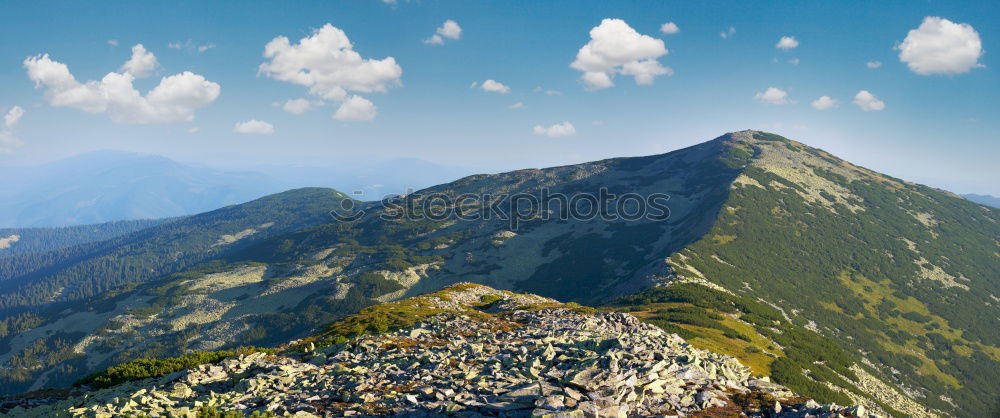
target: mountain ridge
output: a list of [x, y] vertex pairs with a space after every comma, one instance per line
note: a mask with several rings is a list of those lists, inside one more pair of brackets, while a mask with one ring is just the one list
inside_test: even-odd
[[[89, 370], [128, 360], [132, 356], [174, 354], [194, 349], [222, 349], [249, 344], [268, 346], [307, 335], [313, 328], [378, 303], [430, 292], [463, 281], [573, 301], [599, 304], [655, 286], [672, 286], [692, 282], [769, 306], [741, 314], [752, 327], [740, 335], [755, 341], [784, 339], [759, 318], [764, 310], [827, 341], [786, 350], [783, 357], [755, 357], [766, 366], [782, 370], [787, 383], [829, 398], [829, 385], [869, 400], [876, 396], [849, 382], [861, 372], [902, 392], [896, 395], [946, 414], [973, 415], [990, 410], [1000, 352], [989, 327], [997, 317], [997, 242], [999, 211], [977, 205], [950, 194], [876, 173], [784, 137], [757, 131], [741, 131], [663, 155], [611, 159], [575, 165], [469, 177], [412, 193], [413, 197], [438, 193], [455, 197], [465, 192], [502, 194], [535, 193], [543, 189], [575, 196], [604, 188], [614, 193], [669, 194], [670, 219], [627, 222], [592, 219], [544, 219], [535, 211], [514, 230], [504, 220], [381, 219], [388, 209], [375, 202], [356, 205], [371, 212], [356, 222], [323, 222], [263, 239], [204, 264], [95, 301], [108, 322], [83, 331], [88, 341], [73, 358], [85, 359], [92, 353], [111, 352], [95, 364], [73, 363]], [[822, 346], [848, 350], [842, 360], [824, 366]], [[716, 343], [739, 344], [739, 339], [713, 335], [709, 327], [699, 332]], [[716, 329], [733, 329], [734, 324], [715, 325]], [[21, 338], [19, 353], [31, 342]], [[71, 342], [84, 338], [64, 335]]]
[[[31, 404], [23, 398], [11, 412], [32, 417], [83, 409], [108, 414], [190, 414], [194, 409], [206, 414], [205, 405], [224, 411], [264, 411], [301, 416], [365, 414], [380, 415], [416, 414], [549, 415], [581, 415], [616, 416], [678, 413], [710, 415], [744, 413], [753, 416], [795, 416], [824, 412], [856, 417], [881, 416], [881, 411], [858, 406], [820, 405], [773, 383], [765, 376], [752, 376], [747, 367], [728, 357], [690, 347], [684, 340], [626, 314], [597, 312], [533, 295], [517, 294], [464, 282], [431, 294], [379, 306], [382, 311], [412, 312], [410, 320], [347, 339], [330, 340], [330, 336], [294, 343], [275, 355], [257, 352], [139, 380], [130, 375], [142, 371], [140, 364], [126, 365], [85, 380], [86, 384], [102, 383], [85, 398], [60, 400], [33, 398], [35, 408], [20, 408]], [[348, 329], [355, 324], [376, 325], [351, 319], [336, 323], [331, 329]]]

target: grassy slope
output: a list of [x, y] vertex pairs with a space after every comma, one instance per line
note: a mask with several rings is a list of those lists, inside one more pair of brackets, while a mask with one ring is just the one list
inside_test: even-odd
[[[227, 357], [259, 351], [271, 354], [280, 352], [290, 356], [309, 346], [326, 346], [345, 342], [351, 338], [363, 335], [376, 335], [410, 327], [427, 318], [442, 313], [459, 313], [486, 320], [497, 316], [486, 311], [497, 301], [518, 295], [511, 292], [493, 290], [481, 285], [462, 283], [425, 295], [398, 301], [370, 306], [327, 325], [324, 331], [286, 344], [279, 344], [277, 349], [242, 347], [232, 350], [204, 351], [190, 353], [175, 357], [159, 357], [151, 356], [123, 362], [79, 380], [76, 384], [100, 387], [107, 387], [123, 382], [161, 376], [201, 364], [217, 362]], [[564, 304], [548, 300], [537, 300], [517, 307], [518, 310], [532, 310], [556, 307], [564, 307], [582, 312], [595, 312], [595, 310], [572, 303]], [[471, 303], [460, 303], [448, 308], [441, 307], [439, 301], [449, 301], [454, 294], [476, 288], [486, 291], [481, 297]]]
[[[814, 380], [834, 382], [853, 375], [847, 366], [861, 361], [859, 346], [872, 362], [901, 370], [901, 382], [930, 394], [927, 404], [948, 411], [952, 407], [936, 394], [947, 394], [970, 411], [987, 411], [997, 383], [996, 314], [978, 315], [981, 306], [994, 313], [997, 305], [989, 295], [1000, 295], [994, 273], [997, 269], [996, 212], [938, 192], [849, 167], [850, 179], [839, 173], [846, 164], [816, 150], [773, 136], [745, 143], [727, 137], [689, 149], [666, 159], [662, 156], [612, 160], [571, 167], [472, 177], [438, 188], [449, 192], [530, 190], [540, 185], [554, 185], [568, 192], [608, 183], [626, 189], [672, 186], [692, 192], [690, 214], [707, 214], [713, 223], [705, 224], [699, 216], [675, 217], [666, 225], [631, 226], [614, 224], [587, 230], [593, 225], [571, 225], [574, 232], [543, 239], [540, 250], [554, 255], [511, 282], [502, 281], [513, 272], [504, 268], [525, 262], [512, 249], [531, 242], [531, 234], [556, 223], [528, 222], [509, 247], [491, 244], [493, 234], [504, 225], [428, 221], [380, 222], [373, 216], [353, 225], [325, 224], [264, 241], [228, 258], [233, 262], [261, 262], [280, 267], [317, 262], [310, 259], [316, 251], [336, 244], [330, 257], [345, 259], [345, 278], [357, 284], [347, 304], [327, 301], [322, 294], [295, 309], [259, 319], [257, 330], [268, 335], [241, 343], [265, 346], [301, 325], [304, 313], [317, 322], [328, 320], [332, 306], [342, 315], [373, 304], [372, 298], [386, 291], [386, 283], [368, 275], [374, 269], [397, 270], [424, 263], [442, 263], [435, 286], [463, 280], [491, 281], [567, 300], [592, 300], [624, 278], [660, 273], [647, 268], [679, 248], [687, 247], [672, 258], [679, 275], [703, 276], [755, 301], [758, 297], [784, 306], [797, 328], [778, 334], [754, 315], [781, 322], [785, 314], [763, 304], [741, 314], [689, 301], [657, 302], [665, 305], [638, 308], [677, 332], [686, 333], [695, 344], [732, 354], [819, 399], [842, 399]], [[804, 157], [803, 172], [755, 165], [760, 146], [768, 146]], [[361, 316], [353, 327], [380, 329], [408, 321], [407, 316], [383, 312], [371, 317]], [[923, 269], [942, 272], [972, 289], [942, 288], [936, 281], [917, 278]], [[721, 319], [698, 324], [682, 308], [698, 308]], [[816, 340], [813, 332], [801, 330], [813, 319], [828, 338]], [[657, 182], [687, 173], [679, 185]], [[701, 240], [677, 234], [677, 230], [701, 232]], [[804, 188], [822, 180], [839, 187]], [[800, 381], [804, 369], [814, 378]], [[734, 177], [742, 186], [727, 188]], [[887, 381], [894, 377], [871, 369]], [[769, 347], [775, 342], [784, 357]], [[687, 197], [675, 194], [672, 203]]]
[[[219, 257], [259, 240], [329, 220], [328, 210], [346, 197], [331, 189], [312, 188], [295, 190], [142, 230], [103, 242], [87, 244], [46, 254], [51, 265], [18, 277], [11, 278], [0, 283], [0, 305], [7, 304], [7, 310], [0, 310], [0, 393], [14, 393], [26, 390], [40, 377], [45, 376], [47, 386], [61, 386], [93, 371], [86, 358], [75, 350], [76, 345], [90, 334], [113, 324], [92, 324], [116, 308], [117, 303], [138, 298], [152, 298], [148, 309], [156, 310], [185, 295], [186, 290], [175, 283], [232, 267], [226, 263], [195, 264]], [[140, 357], [177, 355], [187, 350], [187, 342], [201, 331], [197, 326], [178, 332], [167, 332], [159, 338], [137, 347], [126, 347], [125, 352], [114, 355], [106, 364], [114, 364]], [[235, 234], [253, 228], [256, 232], [231, 244], [218, 245], [222, 236]], [[78, 318], [62, 328], [43, 332], [32, 331], [70, 317]], [[9, 265], [33, 262], [26, 256], [14, 256], [0, 261]], [[311, 316], [300, 313], [299, 318], [332, 321], [336, 316]], [[366, 299], [363, 304], [341, 314], [351, 313], [370, 303]], [[168, 274], [183, 268], [189, 270], [174, 277]], [[241, 345], [242, 341], [233, 341], [232, 348]], [[62, 300], [51, 305], [53, 299]]]
[[[822, 332], [852, 351], [850, 356], [884, 366], [875, 375], [920, 391], [922, 403], [937, 409], [965, 415], [979, 415], [995, 410], [1000, 392], [1000, 333], [995, 332], [1000, 310], [992, 295], [1000, 295], [998, 239], [1000, 235], [1000, 213], [936, 190], [877, 175], [780, 137], [771, 137], [753, 146], [794, 149], [793, 158], [803, 158], [812, 173], [788, 172], [779, 167], [768, 167], [765, 157], [744, 172], [755, 184], [734, 187], [725, 211], [721, 212], [710, 234], [681, 252], [679, 274], [693, 277], [701, 275], [736, 292], [782, 305], [800, 327], [814, 320]], [[817, 191], [822, 200], [811, 201], [803, 196]], [[941, 394], [962, 407], [957, 410]], [[844, 176], [832, 171], [845, 166]]]

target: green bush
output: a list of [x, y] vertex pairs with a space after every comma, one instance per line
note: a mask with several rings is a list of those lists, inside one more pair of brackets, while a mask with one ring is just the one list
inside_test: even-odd
[[166, 358], [142, 358], [130, 361], [110, 368], [104, 371], [89, 376], [77, 381], [75, 385], [86, 385], [98, 388], [107, 388], [125, 382], [163, 376], [174, 372], [191, 368], [203, 364], [215, 363], [229, 357], [256, 352], [266, 352], [271, 353], [275, 351], [252, 347], [243, 347], [236, 350], [216, 351], [212, 352], [200, 351], [187, 354], [178, 357]]

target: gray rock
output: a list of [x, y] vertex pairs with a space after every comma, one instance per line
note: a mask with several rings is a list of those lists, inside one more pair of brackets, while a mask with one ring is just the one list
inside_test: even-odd
[[[748, 368], [727, 357], [695, 349], [675, 335], [668, 334], [629, 315], [617, 313], [579, 314], [563, 308], [537, 311], [509, 311], [500, 319], [484, 321], [476, 317], [447, 312], [430, 318], [415, 327], [381, 335], [365, 335], [334, 348], [321, 347], [295, 358], [259, 354], [226, 360], [216, 365], [205, 365], [164, 378], [128, 384], [28, 410], [36, 416], [82, 413], [95, 416], [118, 415], [184, 416], [204, 405], [250, 414], [254, 411], [269, 411], [279, 415], [328, 414], [350, 416], [376, 411], [390, 415], [419, 416], [449, 414], [464, 416], [490, 415], [575, 417], [584, 416], [646, 416], [674, 410], [687, 415], [712, 406], [724, 405], [729, 394], [720, 388], [738, 392], [763, 391], [781, 399], [792, 392], [764, 379], [751, 379]], [[804, 405], [802, 414], [840, 413], [840, 408], [829, 404], [822, 412], [813, 401]], [[494, 325], [500, 320], [517, 324], [499, 332]], [[399, 348], [399, 339], [417, 341], [403, 350]], [[791, 413], [775, 403], [774, 413]], [[860, 416], [864, 408], [844, 410]], [[478, 304], [481, 293], [467, 298]], [[490, 309], [503, 309], [503, 302]]]

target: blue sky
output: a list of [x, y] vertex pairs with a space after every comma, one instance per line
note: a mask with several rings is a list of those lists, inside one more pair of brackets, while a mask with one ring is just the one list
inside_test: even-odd
[[[0, 5], [0, 36], [11, 41], [0, 43], [0, 112], [6, 114], [17, 105], [24, 113], [2, 133], [0, 165], [34, 164], [92, 150], [113, 149], [159, 154], [180, 160], [251, 169], [258, 164], [329, 164], [358, 159], [413, 157], [485, 172], [580, 162], [610, 157], [661, 153], [714, 138], [725, 132], [750, 128], [769, 130], [827, 150], [858, 164], [902, 178], [956, 191], [1000, 194], [1000, 109], [997, 53], [1000, 6], [995, 2], [801, 2], [407, 1], [352, 0], [312, 2], [94, 2], [6, 2]], [[125, 107], [88, 113], [79, 105], [58, 105], [30, 77], [25, 59], [47, 53], [51, 62], [64, 63], [77, 81], [100, 80], [112, 71], [122, 73], [136, 43], [155, 56], [158, 66], [135, 73], [134, 88], [144, 95], [165, 78], [186, 72], [218, 85], [217, 97], [202, 96], [194, 109], [171, 108], [154, 114]], [[346, 96], [322, 98], [307, 87], [261, 71], [266, 44], [283, 35], [293, 45], [328, 24], [346, 34], [360, 58], [380, 61], [391, 57], [402, 73], [373, 82], [346, 86]], [[615, 74], [612, 87], [597, 89], [581, 80], [583, 72], [571, 66], [581, 48], [592, 40], [589, 32], [607, 18], [620, 19], [654, 51], [637, 59], [654, 60], [659, 72], [649, 84], [639, 85], [629, 74]], [[927, 62], [934, 38], [906, 43], [910, 31], [922, 28], [926, 17], [942, 17], [960, 42], [973, 34], [982, 44], [979, 57], [948, 50], [947, 62]], [[459, 24], [461, 33], [436, 45], [425, 43], [447, 19]], [[360, 96], [378, 109], [358, 108], [343, 121], [332, 116], [352, 96]], [[235, 124], [253, 120], [267, 122], [273, 134], [236, 133]], [[871, 92], [885, 108], [865, 111], [852, 102], [861, 90]], [[279, 106], [292, 98], [325, 103], [298, 115]], [[811, 103], [823, 95], [836, 100], [837, 106], [819, 111]], [[480, 86], [489, 79], [503, 84], [510, 92], [485, 91]], [[794, 37], [795, 48], [777, 49], [781, 37]], [[913, 55], [902, 61], [900, 45], [914, 45]], [[669, 35], [659, 29], [673, 21], [680, 31]], [[572, 131], [548, 129], [569, 121]], [[656, 53], [656, 40], [662, 40], [667, 54]]]

